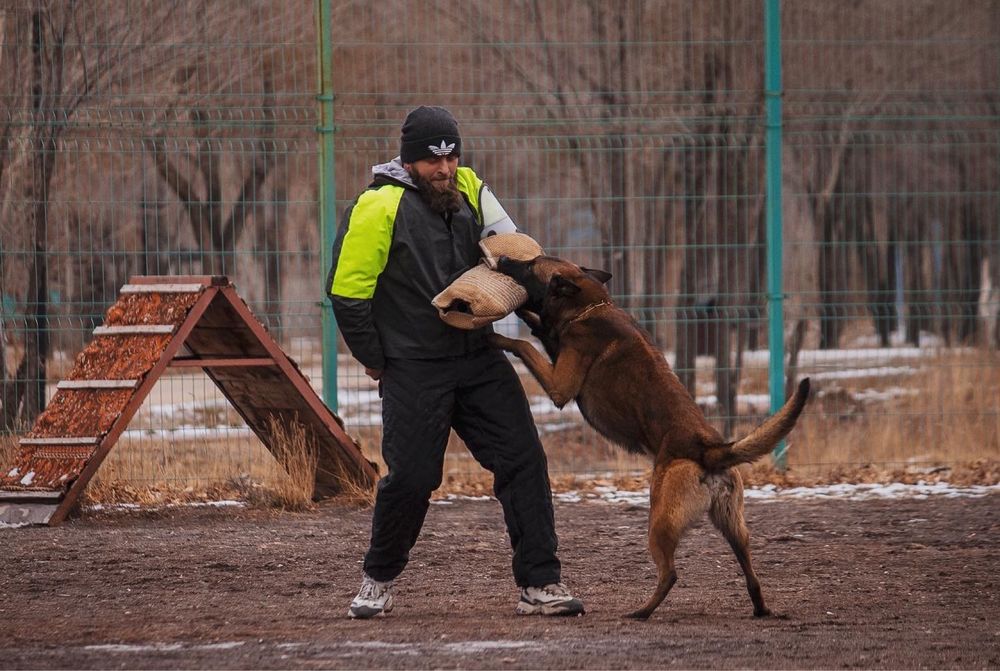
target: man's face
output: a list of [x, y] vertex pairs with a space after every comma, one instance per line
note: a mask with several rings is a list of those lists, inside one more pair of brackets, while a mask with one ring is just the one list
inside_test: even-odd
[[457, 156], [434, 156], [403, 165], [412, 172], [416, 172], [419, 177], [428, 182], [438, 191], [443, 191], [447, 189], [455, 176], [459, 160]]

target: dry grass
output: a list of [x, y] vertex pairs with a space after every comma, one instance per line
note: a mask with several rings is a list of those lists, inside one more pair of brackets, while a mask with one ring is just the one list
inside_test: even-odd
[[[314, 507], [313, 496], [318, 458], [318, 447], [315, 439], [301, 423], [295, 420], [286, 422], [273, 415], [267, 420], [273, 441], [271, 448], [275, 458], [282, 468], [274, 482], [269, 487], [256, 489], [257, 495], [263, 495], [263, 499], [255, 503], [292, 511], [303, 511]], [[255, 490], [248, 491], [251, 495]]]
[[0, 468], [14, 463], [18, 449], [17, 436], [8, 434], [6, 435], [0, 435]]
[[[376, 493], [375, 483], [368, 487], [362, 485], [352, 474], [347, 472], [346, 468], [333, 474], [339, 483], [339, 492], [336, 496], [340, 502], [361, 507], [370, 507], [374, 505]], [[378, 472], [384, 474], [386, 470], [385, 463], [380, 463]], [[342, 462], [338, 462], [338, 466], [347, 466]]]
[[890, 401], [860, 403], [852, 389], [834, 385], [820, 386], [789, 442], [789, 467], [817, 475], [835, 476], [844, 469], [871, 468], [927, 473], [940, 469], [1000, 460], [1000, 414], [997, 409], [1000, 396], [1000, 364], [995, 353], [978, 352], [970, 355], [953, 355], [937, 360], [906, 380], [885, 381], [896, 385], [907, 393]]
[[204, 441], [173, 444], [163, 441], [139, 441], [118, 446], [111, 453], [83, 494], [83, 505], [133, 503], [141, 505], [171, 505], [210, 500], [242, 500], [252, 506], [294, 511], [310, 510], [315, 506], [312, 500], [318, 452], [316, 442], [299, 422], [284, 423], [272, 416], [270, 429], [274, 437], [273, 456], [259, 441], [241, 440]]
[[[766, 460], [745, 470], [750, 484], [806, 485], [828, 482], [948, 481], [958, 484], [994, 484], [1000, 480], [1000, 356], [989, 351], [969, 351], [919, 360], [917, 373], [890, 378], [814, 379], [814, 396], [789, 440], [788, 469], [780, 473]], [[241, 498], [254, 504], [297, 510], [311, 505], [313, 457], [302, 446], [302, 435], [287, 435], [282, 441], [294, 461], [306, 453], [305, 461], [286, 470], [254, 437], [214, 438], [173, 443], [155, 434], [116, 446], [88, 490], [88, 501], [164, 504], [210, 499]], [[543, 435], [554, 490], [560, 491], [606, 486], [636, 489], [648, 484], [649, 462], [610, 445], [586, 426], [573, 426]], [[491, 495], [493, 477], [476, 462], [461, 442], [453, 436], [446, 454], [443, 485], [437, 496], [450, 494]], [[355, 431], [366, 457], [386, 469], [377, 452], [382, 432], [376, 427], [361, 427]], [[344, 493], [338, 500], [370, 506], [375, 491], [358, 487], [343, 476]], [[766, 376], [749, 369], [740, 393], [762, 393], [766, 388]], [[735, 431], [740, 436], [760, 420], [748, 417]], [[15, 442], [0, 440], [0, 456], [13, 453]], [[803, 376], [830, 369], [816, 367], [803, 369]], [[710, 383], [712, 375], [699, 372], [699, 384]]]

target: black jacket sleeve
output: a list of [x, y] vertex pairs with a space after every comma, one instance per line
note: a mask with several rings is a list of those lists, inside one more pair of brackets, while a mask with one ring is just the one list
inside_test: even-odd
[[385, 362], [380, 339], [372, 318], [372, 299], [346, 298], [329, 294], [338, 328], [353, 356], [365, 367], [380, 370], [384, 368]]

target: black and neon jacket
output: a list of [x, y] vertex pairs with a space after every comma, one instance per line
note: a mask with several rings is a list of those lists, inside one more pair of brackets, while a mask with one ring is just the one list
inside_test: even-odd
[[461, 209], [447, 218], [430, 210], [405, 170], [397, 159], [373, 168], [374, 180], [345, 213], [337, 233], [327, 285], [339, 329], [355, 358], [366, 368], [384, 369], [386, 358], [425, 359], [455, 356], [485, 347], [485, 335], [493, 331], [491, 327], [468, 331], [452, 328], [441, 320], [430, 301], [464, 270], [476, 264], [482, 254], [477, 242], [490, 230], [505, 233], [516, 229], [481, 179], [468, 167], [459, 167], [455, 179], [465, 202]]

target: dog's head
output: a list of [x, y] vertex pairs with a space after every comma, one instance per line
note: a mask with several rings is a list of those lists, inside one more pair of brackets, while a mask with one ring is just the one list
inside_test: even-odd
[[580, 310], [591, 304], [609, 300], [609, 293], [604, 285], [612, 278], [607, 271], [584, 268], [559, 258], [550, 256], [540, 256], [528, 261], [520, 261], [504, 257], [499, 257], [496, 270], [509, 276], [525, 288], [529, 298], [523, 308], [536, 313], [544, 319], [557, 323], [573, 318]]

